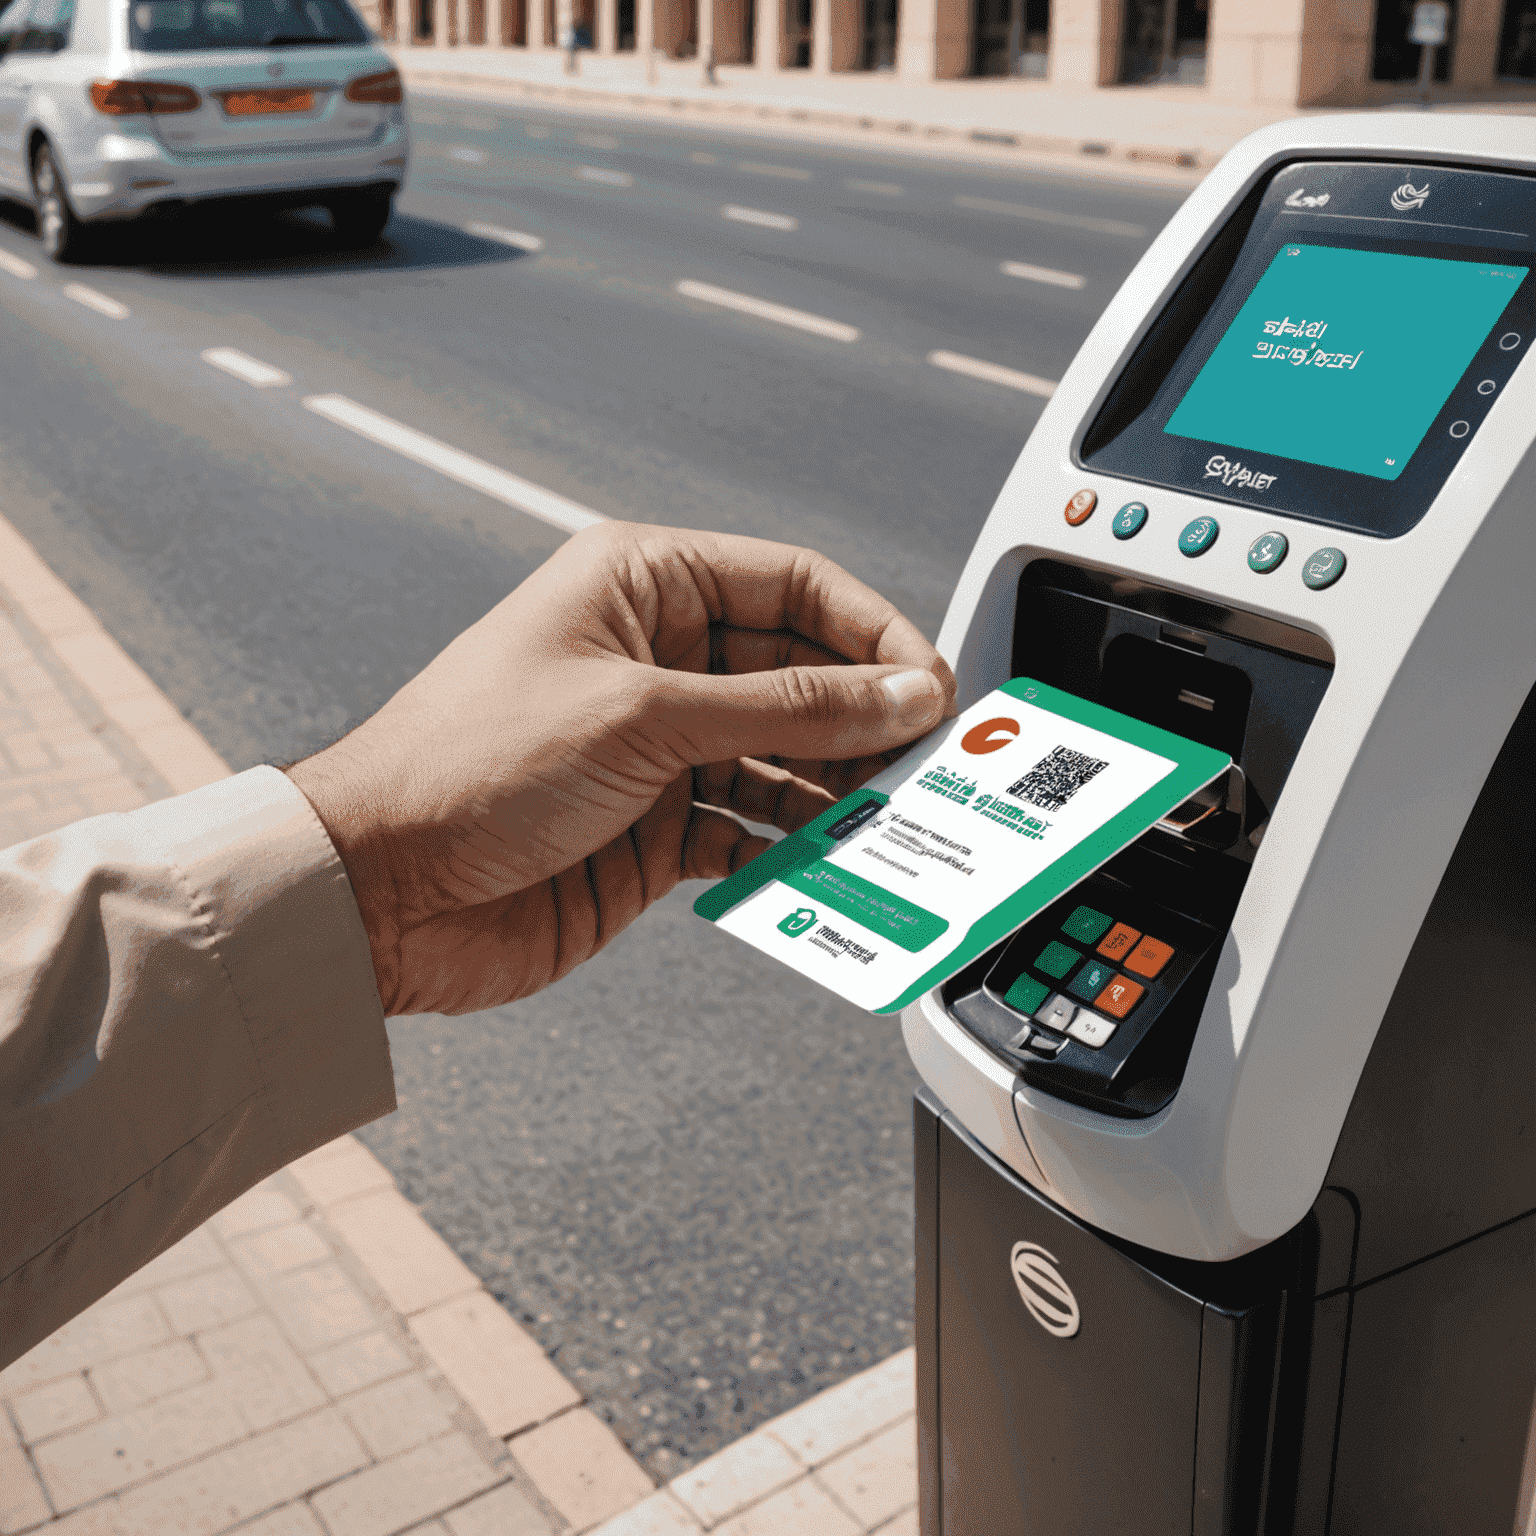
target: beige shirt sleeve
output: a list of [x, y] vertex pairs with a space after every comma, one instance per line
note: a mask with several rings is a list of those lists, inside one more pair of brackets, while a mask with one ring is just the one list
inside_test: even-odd
[[259, 768], [138, 811], [90, 819], [0, 854], [0, 1367], [10, 1362], [258, 1181], [309, 1150], [396, 1107], [388, 1044], [366, 938], [344, 868], [308, 802], [279, 770]]

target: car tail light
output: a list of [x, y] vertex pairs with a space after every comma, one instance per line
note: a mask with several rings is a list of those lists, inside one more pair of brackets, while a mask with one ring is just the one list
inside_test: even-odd
[[115, 116], [144, 115], [164, 115], [196, 111], [201, 105], [201, 99], [195, 89], [173, 82], [99, 79], [90, 85], [90, 98], [96, 109], [106, 115]]
[[396, 69], [356, 78], [347, 85], [344, 93], [346, 100], [356, 103], [385, 104], [397, 104], [403, 101], [403, 89], [400, 74]]

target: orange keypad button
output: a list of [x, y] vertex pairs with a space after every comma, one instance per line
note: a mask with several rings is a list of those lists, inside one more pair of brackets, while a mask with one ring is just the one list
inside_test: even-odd
[[1174, 954], [1174, 947], [1147, 935], [1124, 962], [1125, 968], [1139, 975], [1150, 979], [1157, 976]]
[[1077, 526], [1085, 522], [1093, 512], [1097, 504], [1097, 493], [1091, 489], [1085, 488], [1075, 493], [1069, 500], [1065, 508], [1065, 518], [1069, 525]]
[[1117, 977], [1096, 998], [1094, 1006], [1117, 1019], [1124, 1019], [1145, 994], [1145, 988], [1140, 984], [1125, 977]]
[[1109, 933], [1097, 947], [1097, 952], [1106, 958], [1119, 962], [1133, 947], [1141, 936], [1141, 932], [1123, 923], [1116, 923]]

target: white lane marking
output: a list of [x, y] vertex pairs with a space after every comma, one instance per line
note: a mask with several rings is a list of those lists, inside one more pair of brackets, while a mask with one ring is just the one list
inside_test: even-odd
[[293, 382], [291, 375], [233, 348], [223, 347], [204, 350], [200, 355], [204, 361], [233, 375], [256, 387], [265, 388], [287, 386]]
[[792, 217], [735, 205], [724, 205], [721, 209], [722, 216], [728, 220], [784, 231], [793, 231], [798, 229], [799, 221]]
[[813, 172], [808, 169], [758, 162], [742, 161], [737, 163], [736, 169], [740, 171], [798, 181], [812, 180]]
[[633, 186], [634, 177], [628, 173], [590, 166], [582, 166], [575, 173], [582, 179], [600, 184], [621, 187]]
[[545, 247], [545, 241], [538, 236], [481, 222], [473, 222], [465, 226], [466, 232], [480, 237], [513, 246], [531, 253], [542, 251]]
[[582, 145], [603, 150], [614, 150], [620, 147], [619, 139], [611, 135], [589, 132], [578, 132], [576, 136], [576, 142]]
[[34, 279], [38, 273], [36, 267], [22, 259], [0, 248], [0, 269], [19, 279]]
[[714, 165], [719, 163], [720, 156], [711, 153], [695, 151], [690, 154], [689, 158], [694, 164], [709, 165]]
[[847, 178], [844, 184], [850, 190], [893, 196], [903, 195], [905, 189], [899, 184], [883, 181]]
[[543, 125], [525, 125], [524, 131], [527, 137], [541, 140], [550, 138], [553, 130]]
[[928, 362], [935, 366], [970, 377], [1050, 399], [1057, 386], [1055, 382], [1040, 377], [944, 350], [937, 350], [928, 355]]
[[464, 163], [477, 165], [486, 163], [488, 156], [485, 151], [473, 147], [456, 145], [449, 148], [447, 154], [450, 159]]
[[1084, 287], [1086, 278], [1082, 275], [1015, 261], [1003, 261], [1000, 270], [1006, 275], [1030, 281], [1077, 290]]
[[457, 120], [457, 126], [470, 131], [495, 131], [499, 126], [499, 121], [493, 117], [476, 114], [460, 116]]
[[62, 289], [65, 294], [77, 302], [110, 318], [119, 319], [129, 318], [130, 312], [129, 307], [98, 291], [78, 283], [69, 283]]
[[967, 195], [956, 195], [955, 202], [958, 206], [977, 211], [997, 213], [1041, 223], [1127, 237], [1140, 237], [1147, 233], [1145, 226], [1128, 222], [1063, 212], [1056, 210]]
[[675, 291], [680, 295], [786, 325], [842, 342], [851, 343], [859, 339], [860, 333], [857, 328], [802, 311], [692, 280], [684, 280], [675, 284]]
[[372, 441], [546, 523], [572, 534], [609, 519], [600, 514], [339, 395], [308, 396], [302, 402], [305, 408]]

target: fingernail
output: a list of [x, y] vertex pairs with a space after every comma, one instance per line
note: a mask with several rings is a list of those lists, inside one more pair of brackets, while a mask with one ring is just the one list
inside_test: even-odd
[[890, 698], [900, 721], [904, 724], [919, 726], [935, 720], [942, 705], [941, 689], [937, 681], [929, 671], [914, 669], [882, 678], [882, 686]]

